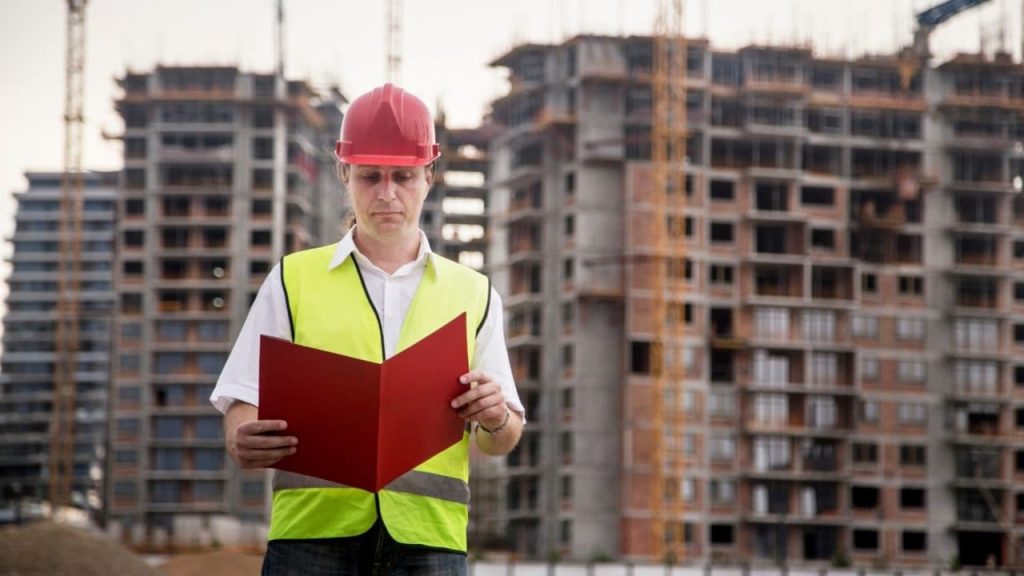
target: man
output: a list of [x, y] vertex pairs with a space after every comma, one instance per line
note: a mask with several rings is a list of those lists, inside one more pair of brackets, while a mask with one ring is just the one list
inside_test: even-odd
[[[243, 469], [266, 468], [302, 448], [301, 440], [287, 434], [287, 421], [257, 419], [259, 335], [287, 338], [296, 343], [379, 362], [408, 347], [464, 312], [467, 319], [469, 372], [460, 377], [467, 390], [452, 402], [452, 409], [475, 428], [475, 441], [482, 453], [506, 455], [518, 442], [524, 422], [524, 410], [516, 392], [504, 342], [501, 300], [483, 275], [432, 253], [417, 223], [433, 178], [433, 164], [439, 156], [431, 115], [420, 99], [388, 83], [356, 99], [346, 113], [336, 151], [340, 179], [346, 186], [355, 215], [355, 226], [339, 243], [288, 255], [272, 270], [260, 290], [210, 400], [224, 413], [227, 449]], [[465, 574], [468, 513], [468, 449], [470, 425], [462, 440], [375, 493], [275, 469], [272, 514], [263, 574]]]

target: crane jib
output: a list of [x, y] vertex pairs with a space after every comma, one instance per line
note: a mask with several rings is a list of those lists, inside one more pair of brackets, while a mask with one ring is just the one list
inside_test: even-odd
[[917, 14], [916, 19], [919, 26], [935, 27], [963, 11], [988, 2], [990, 0], [949, 0]]

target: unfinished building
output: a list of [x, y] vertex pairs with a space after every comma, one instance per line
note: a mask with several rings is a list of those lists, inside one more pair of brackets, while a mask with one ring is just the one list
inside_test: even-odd
[[[658, 507], [679, 507], [668, 532], [684, 543], [670, 557], [686, 561], [794, 562], [902, 566], [979, 565], [1024, 566], [1018, 518], [1024, 518], [1024, 386], [1024, 232], [1024, 184], [1024, 68], [1006, 58], [958, 57], [937, 67], [897, 56], [850, 60], [822, 58], [805, 49], [751, 46], [737, 51], [716, 51], [702, 40], [687, 43], [686, 165], [683, 210], [659, 215], [650, 209], [653, 38], [583, 35], [556, 45], [520, 44], [492, 63], [509, 71], [510, 91], [492, 103], [492, 120], [503, 128], [492, 144], [488, 270], [505, 301], [508, 341], [514, 373], [531, 421], [505, 472], [504, 515], [512, 550], [529, 557], [652, 558], [650, 520]], [[682, 324], [685, 336], [657, 357], [684, 365], [683, 393], [654, 398], [650, 381], [662, 367], [651, 364], [657, 323]], [[654, 447], [679, 453], [686, 464], [661, 503], [651, 502]], [[653, 218], [664, 218], [670, 241], [687, 245], [684, 262], [664, 261], [651, 233]], [[670, 302], [665, 317], [652, 317], [652, 265], [665, 266]], [[684, 422], [678, 429], [652, 429], [655, 403]]]
[[285, 252], [336, 240], [342, 211], [331, 152], [341, 122], [340, 93], [317, 94], [305, 81], [286, 81], [272, 74], [245, 73], [233, 67], [159, 67], [150, 72], [128, 72], [119, 81], [124, 93], [116, 105], [124, 121], [124, 167], [121, 178], [114, 275], [117, 297], [111, 413], [108, 500], [111, 531], [140, 547], [190, 546], [263, 542], [269, 490], [264, 471], [240, 471], [225, 453], [221, 416], [207, 400], [262, 279]]
[[[3, 335], [3, 353], [0, 359], [0, 523], [43, 514], [42, 503], [50, 498], [48, 492], [56, 350], [56, 325], [59, 285], [62, 173], [27, 173], [28, 189], [17, 195], [16, 229], [11, 239], [14, 247]], [[77, 289], [80, 309], [76, 363], [74, 463], [71, 481], [71, 504], [88, 512], [93, 520], [100, 519], [104, 506], [103, 490], [106, 453], [107, 396], [110, 373], [110, 329], [114, 298], [112, 275], [118, 172], [91, 172], [83, 175], [81, 258]]]
[[433, 251], [447, 258], [479, 270], [485, 267], [487, 212], [487, 192], [486, 183], [488, 168], [487, 149], [496, 127], [486, 125], [473, 128], [448, 128], [443, 112], [439, 112], [435, 124], [436, 136], [441, 148], [441, 155], [435, 167], [435, 183], [426, 200], [419, 224], [427, 236]]

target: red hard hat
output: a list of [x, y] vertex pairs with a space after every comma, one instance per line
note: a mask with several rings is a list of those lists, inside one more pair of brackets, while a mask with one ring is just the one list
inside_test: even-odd
[[439, 157], [439, 146], [435, 139], [434, 123], [428, 108], [420, 99], [400, 88], [388, 83], [357, 98], [349, 107], [344, 117], [339, 140], [336, 144], [336, 156], [342, 162], [350, 164], [360, 164], [394, 166], [421, 166], [428, 165]]

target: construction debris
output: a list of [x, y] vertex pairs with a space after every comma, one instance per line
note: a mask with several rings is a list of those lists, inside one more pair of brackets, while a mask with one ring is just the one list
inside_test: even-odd
[[100, 534], [64, 525], [43, 521], [24, 526], [0, 529], [0, 576], [106, 576], [115, 574], [121, 576], [160, 576], [160, 572], [149, 566], [140, 558], [116, 542]]

